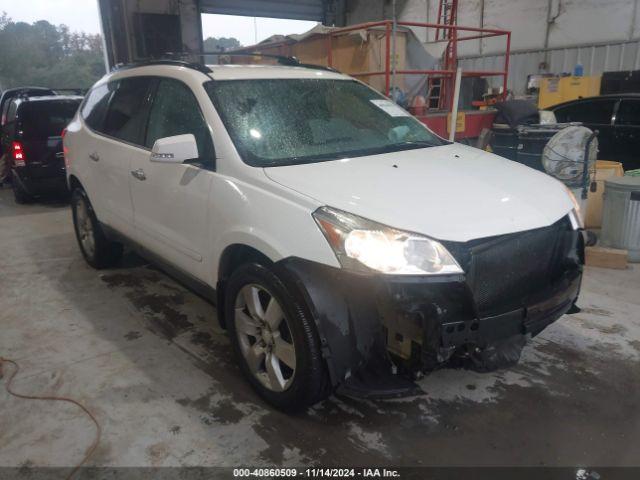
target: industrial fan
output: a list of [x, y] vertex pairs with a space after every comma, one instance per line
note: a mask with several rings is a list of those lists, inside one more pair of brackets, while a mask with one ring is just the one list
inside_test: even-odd
[[584, 189], [585, 194], [590, 180], [590, 173], [595, 166], [598, 149], [597, 133], [584, 126], [570, 126], [561, 130], [550, 139], [544, 148], [542, 158], [543, 167], [548, 174], [556, 178], [572, 189]]

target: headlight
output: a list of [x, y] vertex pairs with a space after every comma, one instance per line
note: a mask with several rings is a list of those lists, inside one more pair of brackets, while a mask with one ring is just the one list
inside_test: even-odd
[[579, 203], [571, 189], [565, 186], [565, 188], [574, 206], [572, 210], [569, 215], [572, 226], [575, 230], [584, 228], [584, 221], [583, 223], [581, 208]]
[[386, 274], [407, 275], [461, 274], [463, 271], [455, 260], [442, 244], [427, 237], [394, 229], [349, 213], [327, 207], [322, 207], [314, 212], [313, 216], [335, 253], [343, 268], [363, 272], [378, 271]]

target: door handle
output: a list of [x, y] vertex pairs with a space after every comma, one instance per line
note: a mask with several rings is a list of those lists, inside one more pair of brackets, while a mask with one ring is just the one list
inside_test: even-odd
[[143, 170], [142, 169], [139, 169], [131, 171], [131, 175], [135, 178], [141, 181], [142, 181], [146, 180], [146, 176]]
[[99, 155], [95, 152], [91, 154], [90, 153], [89, 157], [92, 161], [97, 162], [101, 159], [100, 158]]

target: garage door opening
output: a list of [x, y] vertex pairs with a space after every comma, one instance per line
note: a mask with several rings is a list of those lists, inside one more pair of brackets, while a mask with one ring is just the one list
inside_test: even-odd
[[202, 14], [202, 25], [204, 45], [204, 50], [209, 52], [237, 48], [243, 46], [252, 46], [276, 35], [284, 36], [303, 33], [316, 26], [317, 22], [312, 21], [231, 15], [213, 14]]

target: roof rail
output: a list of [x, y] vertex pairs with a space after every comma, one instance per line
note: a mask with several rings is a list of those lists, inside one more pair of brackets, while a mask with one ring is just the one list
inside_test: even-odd
[[219, 56], [221, 55], [233, 57], [234, 56], [244, 56], [255, 57], [255, 56], [275, 59], [279, 64], [287, 66], [295, 66], [305, 68], [323, 70], [335, 72], [339, 73], [337, 70], [331, 67], [320, 65], [304, 63], [300, 62], [298, 58], [294, 56], [288, 56], [262, 53], [258, 52], [236, 52], [232, 51], [214, 52], [205, 52], [201, 55], [215, 55]]
[[202, 55], [224, 55], [233, 57], [234, 56], [248, 56], [253, 57], [255, 56], [275, 59], [279, 64], [287, 66], [294, 66], [312, 69], [325, 70], [334, 72], [338, 72], [337, 70], [331, 67], [320, 65], [304, 63], [300, 62], [298, 58], [294, 56], [287, 56], [271, 54], [266, 54], [258, 52], [242, 52], [226, 51], [224, 52], [206, 52]]
[[50, 89], [57, 93], [60, 92], [71, 92], [72, 94], [81, 95], [85, 95], [88, 90], [87, 88], [75, 87], [69, 87], [61, 88], [53, 87]]
[[[180, 66], [193, 69], [201, 72], [207, 74], [212, 72], [210, 68], [202, 64], [167, 58], [161, 59], [146, 59], [127, 64], [116, 64], [110, 71], [118, 71], [145, 66], [162, 65]], [[184, 55], [193, 55], [195, 54], [184, 53]]]
[[227, 56], [232, 57], [236, 56], [259, 57], [268, 58], [276, 60], [279, 65], [290, 66], [338, 72], [337, 70], [331, 67], [300, 62], [295, 56], [288, 56], [262, 53], [258, 52], [236, 52], [232, 51], [218, 51], [198, 53], [168, 52], [164, 55], [171, 56], [186, 56], [190, 55], [202, 57], [211, 56]]

